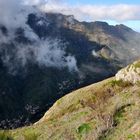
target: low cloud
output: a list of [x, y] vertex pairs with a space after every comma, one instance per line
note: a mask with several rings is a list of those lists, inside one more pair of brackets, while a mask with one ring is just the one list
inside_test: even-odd
[[[33, 13], [37, 13], [38, 16], [43, 16], [43, 12], [40, 12], [39, 7], [40, 7], [45, 4], [50, 4], [58, 3], [58, 1], [53, 0], [49, 1], [41, 0], [0, 0], [0, 15], [1, 19], [0, 22], [0, 26], [4, 26], [8, 30], [8, 34], [4, 35], [0, 29], [0, 49], [1, 57], [4, 63], [8, 68], [10, 73], [15, 74], [17, 73], [19, 68], [25, 67], [28, 62], [36, 63], [41, 66], [52, 67], [62, 68], [67, 67], [70, 71], [74, 70], [78, 71], [77, 70], [76, 60], [75, 57], [68, 54], [66, 54], [65, 50], [66, 44], [61, 42], [61, 40], [52, 38], [44, 38], [43, 40], [38, 37], [30, 27], [26, 24], [28, 16], [28, 14]], [[15, 39], [16, 35], [15, 32], [17, 28], [22, 28], [24, 31], [24, 36], [34, 43], [30, 44], [24, 44], [16, 42]]]
[[[140, 20], [140, 5], [130, 5], [126, 4], [110, 5], [85, 5], [81, 5], [71, 6], [69, 3], [68, 5], [66, 0], [1, 0], [0, 3], [0, 14], [1, 20], [0, 22], [5, 22], [5, 24], [8, 24], [10, 20], [11, 21], [15, 20], [14, 24], [10, 24], [12, 25], [22, 24], [26, 17], [29, 12], [33, 11], [33, 7], [30, 6], [35, 6], [45, 12], [59, 12], [68, 15], [74, 15], [77, 19], [82, 20], [118, 20], [116, 21], [125, 20]], [[18, 20], [18, 22], [16, 22], [16, 17]], [[23, 15], [24, 13], [24, 17]]]
[[9, 71], [11, 74], [15, 74], [19, 71], [17, 70], [23, 67], [23, 68], [30, 62], [38, 64], [39, 66], [54, 67], [58, 68], [59, 69], [64, 68], [68, 68], [70, 72], [71, 71], [78, 71], [77, 64], [75, 57], [70, 55], [71, 54], [66, 54], [65, 50], [66, 46], [65, 46], [66, 44], [61, 42], [61, 41], [62, 40], [49, 38], [49, 39], [42, 40], [34, 43], [31, 45], [18, 44], [15, 42], [12, 50], [9, 48], [7, 47], [11, 47], [13, 46], [8, 46], [6, 45], [0, 48], [0, 51], [2, 55], [2, 59], [5, 65], [9, 70]]
[[25, 9], [22, 5], [20, 0], [1, 0], [0, 3], [0, 18], [1, 16], [0, 24], [2, 24], [6, 26], [8, 28], [18, 27], [22, 25], [24, 22], [25, 24], [26, 18], [27, 14], [26, 16], [24, 9], [25, 11]]
[[[33, 46], [32, 49], [34, 54], [35, 60], [39, 65], [51, 66], [59, 68], [66, 67], [68, 67], [70, 71], [74, 70], [78, 71], [77, 70], [76, 60], [75, 57], [70, 55], [66, 55], [65, 48], [66, 48], [66, 44], [61, 42], [61, 40], [57, 39], [46, 39], [45, 41], [41, 41], [37, 46]], [[39, 48], [38, 46], [39, 44]]]
[[140, 20], [140, 5], [130, 5], [126, 4], [110, 5], [87, 5], [89, 4], [83, 5], [82, 4], [72, 5], [68, 4], [66, 0], [1, 0], [0, 3], [0, 18], [1, 16], [0, 24], [2, 24], [6, 25], [11, 28], [12, 27], [17, 27], [22, 25], [26, 22], [27, 16], [29, 13], [33, 12], [37, 12], [37, 10], [40, 10], [44, 12], [57, 12], [68, 15], [74, 15], [76, 19], [81, 20], [79, 21], [88, 20], [92, 21], [97, 20], [112, 20], [119, 21], [136, 20]]
[[[58, 68], [67, 67], [71, 70], [77, 70], [76, 61], [75, 56], [67, 55], [65, 51], [65, 45], [60, 40], [56, 39], [50, 39], [44, 38], [44, 40], [39, 39], [38, 37], [26, 23], [27, 19], [29, 13], [37, 13], [41, 15], [45, 12], [57, 12], [68, 15], [74, 15], [76, 19], [81, 20], [114, 20], [118, 21], [135, 20], [140, 20], [140, 5], [128, 5], [124, 4], [107, 6], [108, 5], [80, 5], [72, 6], [67, 4], [65, 0], [0, 0], [0, 25], [4, 25], [8, 30], [8, 36], [3, 35], [1, 31], [0, 31], [0, 51], [3, 55], [2, 56], [3, 61], [7, 67], [9, 67], [10, 71], [16, 71], [18, 65], [24, 66], [31, 60], [36, 63], [40, 65], [57, 67]], [[34, 43], [31, 45], [27, 44], [25, 45], [20, 43], [14, 42], [15, 34], [15, 29], [20, 28], [24, 29], [25, 38], [26, 37]], [[11, 46], [6, 46], [1, 45], [2, 44], [10, 43], [11, 42], [15, 45]], [[92, 55], [95, 55], [94, 51]], [[11, 49], [9, 52], [9, 48]]]

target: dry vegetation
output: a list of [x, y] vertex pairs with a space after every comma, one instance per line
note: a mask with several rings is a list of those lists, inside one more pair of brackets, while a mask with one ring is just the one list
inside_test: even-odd
[[[140, 105], [140, 85], [133, 85], [127, 82], [117, 81], [113, 78], [111, 78], [106, 80], [75, 91], [65, 96], [56, 102], [52, 108], [47, 112], [41, 120], [34, 125], [29, 127], [26, 127], [10, 131], [7, 133], [15, 140], [74, 140], [134, 140], [140, 140], [140, 109], [139, 111]], [[9, 140], [7, 139], [1, 139], [4, 140]]]

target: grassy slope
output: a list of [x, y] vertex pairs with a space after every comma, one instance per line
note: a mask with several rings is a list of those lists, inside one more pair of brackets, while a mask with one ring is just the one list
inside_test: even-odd
[[[103, 140], [117, 140], [140, 139], [140, 109], [139, 111], [140, 105], [140, 85], [132, 85], [128, 83], [124, 83], [120, 81], [115, 81], [114, 78], [111, 78], [106, 80], [75, 91], [65, 96], [56, 102], [54, 105], [36, 125], [31, 126], [18, 129], [10, 131], [7, 135], [10, 135], [13, 139], [18, 140], [61, 140], [92, 140], [96, 139]], [[1, 131], [0, 135], [4, 135]]]

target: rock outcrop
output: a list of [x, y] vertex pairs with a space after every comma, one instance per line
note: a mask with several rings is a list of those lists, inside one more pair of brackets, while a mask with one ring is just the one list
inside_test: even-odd
[[140, 60], [138, 61], [137, 61], [123, 69], [119, 71], [116, 75], [116, 80], [118, 80], [116, 81], [121, 80], [125, 82], [129, 82], [133, 84], [139, 83], [140, 81]]

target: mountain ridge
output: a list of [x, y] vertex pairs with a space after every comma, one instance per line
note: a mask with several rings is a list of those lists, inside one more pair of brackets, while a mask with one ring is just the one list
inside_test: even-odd
[[[0, 117], [0, 127], [5, 128], [15, 128], [24, 125], [36, 122], [55, 101], [66, 94], [74, 90], [102, 80], [114, 75], [121, 68], [135, 60], [139, 57], [139, 42], [140, 38], [139, 34], [122, 25], [118, 26], [109, 26], [108, 24], [99, 22], [91, 23], [87, 25], [74, 19], [73, 16], [66, 16], [61, 14], [45, 13], [31, 13], [27, 16], [27, 20], [24, 26], [9, 30], [9, 28], [1, 24], [0, 33], [0, 77], [4, 77], [0, 79], [0, 95], [1, 99], [0, 104], [0, 110], [2, 114]], [[112, 31], [117, 30], [117, 34]], [[130, 53], [132, 54], [130, 58]]]

